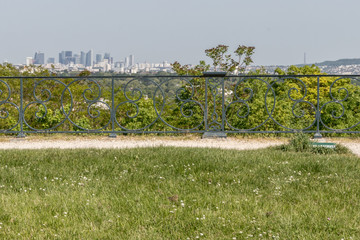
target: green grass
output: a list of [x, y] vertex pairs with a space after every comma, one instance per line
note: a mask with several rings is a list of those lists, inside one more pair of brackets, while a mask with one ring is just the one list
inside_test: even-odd
[[307, 153], [284, 152], [274, 149], [243, 151], [159, 147], [155, 148], [112, 150], [12, 150], [0, 151], [0, 239], [193, 239], [360, 239], [360, 168], [359, 159], [352, 155], [319, 155]]

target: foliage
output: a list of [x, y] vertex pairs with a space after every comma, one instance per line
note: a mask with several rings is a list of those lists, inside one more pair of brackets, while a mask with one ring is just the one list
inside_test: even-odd
[[[318, 105], [321, 112], [320, 130], [353, 128], [350, 130], [360, 130], [360, 126], [356, 125], [360, 118], [360, 87], [354, 79], [346, 78], [328, 77], [315, 66], [305, 66], [301, 67], [291, 66], [285, 71], [278, 69], [275, 72], [279, 77], [257, 77], [267, 73], [262, 69], [247, 73], [246, 77], [225, 77], [224, 103], [226, 122], [225, 130], [283, 131], [288, 129], [305, 130], [316, 130], [315, 118]], [[213, 120], [215, 128], [220, 126], [215, 122], [222, 123], [222, 78], [208, 78], [207, 90], [205, 88], [205, 78], [201, 76], [195, 77], [186, 77], [146, 76], [140, 75], [126, 78], [116, 77], [114, 81], [114, 107], [119, 125], [115, 122], [115, 130], [138, 130], [167, 131], [192, 129], [202, 131], [205, 127], [204, 119], [210, 125]], [[112, 80], [108, 78], [87, 78], [88, 72], [79, 73], [83, 78], [43, 79], [52, 76], [48, 71], [40, 67], [30, 66], [20, 70], [10, 64], [0, 65], [0, 76], [27, 76], [36, 78], [23, 78], [23, 107], [25, 111], [25, 131], [35, 129], [44, 130], [71, 131], [103, 129], [107, 130], [111, 129]], [[0, 130], [19, 130], [20, 80], [3, 78], [0, 82]], [[214, 59], [214, 63], [218, 68], [230, 66], [226, 58], [228, 47], [221, 45], [216, 48], [208, 49], [206, 53]], [[176, 65], [179, 75], [201, 75], [203, 71], [207, 71], [211, 68], [204, 61], [196, 67]], [[253, 51], [252, 47], [239, 46], [236, 53], [244, 59], [250, 57]], [[309, 75], [319, 75], [319, 100], [317, 96], [317, 78]], [[207, 93], [207, 109], [205, 109], [205, 97]], [[286, 75], [294, 76], [281, 78]], [[11, 92], [11, 98], [7, 98]], [[161, 113], [161, 118], [157, 115]]]
[[228, 50], [228, 46], [224, 45], [218, 45], [217, 47], [205, 50], [206, 55], [212, 59], [213, 61], [214, 70], [217, 71], [219, 66], [221, 71], [227, 72], [231, 73], [235, 71], [238, 72], [244, 72], [246, 67], [246, 66], [250, 65], [253, 61], [251, 57], [254, 53], [255, 47], [251, 47], [243, 45], [239, 45], [237, 49], [234, 52], [238, 60], [232, 59], [231, 54], [226, 54]]
[[[240, 45], [237, 48], [234, 52], [236, 56], [236, 60], [232, 58], [231, 54], [226, 54], [228, 50], [228, 46], [221, 44], [213, 48], [205, 50], [206, 56], [212, 59], [213, 63], [213, 67], [215, 71], [219, 71], [218, 70], [230, 73], [240, 73], [244, 72], [247, 66], [253, 62], [252, 57], [254, 53], [255, 47]], [[208, 65], [202, 60], [197, 66], [191, 67], [188, 65], [182, 65], [177, 61], [172, 64], [172, 67], [175, 72], [180, 75], [201, 75], [210, 69], [210, 65]]]
[[182, 65], [178, 62], [177, 61], [172, 64], [171, 65], [174, 71], [179, 75], [202, 75], [202, 74], [210, 69], [210, 65], [208, 65], [204, 62], [206, 61], [200, 61], [200, 63], [194, 67], [192, 67], [189, 65]]
[[[234, 52], [237, 60], [232, 58], [231, 54], [227, 54], [229, 47], [225, 45], [219, 45], [213, 48], [205, 50], [206, 56], [212, 59], [213, 63], [212, 65], [215, 71], [224, 71], [228, 73], [241, 73], [245, 71], [245, 68], [253, 62], [251, 58], [254, 52], [254, 47], [239, 45]], [[195, 77], [186, 84], [181, 87], [184, 89], [177, 101], [179, 107], [184, 105], [184, 100], [191, 100], [197, 103], [203, 103], [205, 99], [205, 90], [206, 86], [205, 82], [205, 78]], [[206, 64], [205, 61], [201, 61], [198, 65], [191, 67], [188, 65], [181, 65], [180, 63], [176, 62], [172, 64], [173, 70], [179, 75], [187, 75], [200, 76], [211, 69], [210, 65]], [[217, 91], [218, 85], [215, 78], [213, 83], [209, 82], [207, 91], [208, 93], [208, 109], [212, 109], [216, 103], [215, 108], [221, 112], [221, 101], [218, 100], [216, 94], [212, 94]], [[193, 106], [198, 106], [198, 104], [187, 104], [184, 109], [193, 114], [189, 114], [193, 117], [186, 120], [190, 121], [190, 125], [196, 126], [196, 125], [204, 114], [204, 110], [198, 107], [197, 108], [189, 109]], [[218, 117], [214, 119], [215, 123], [214, 125], [210, 124], [210, 127], [218, 128], [219, 126], [215, 122], [222, 122]], [[212, 114], [210, 112], [206, 118], [212, 118]], [[203, 124], [198, 130], [203, 130], [204, 126]], [[220, 112], [218, 116], [222, 116]], [[194, 94], [194, 88], [196, 89]]]
[[[353, 82], [350, 78], [328, 77], [318, 69], [315, 65], [302, 67], [290, 66], [287, 71], [276, 70], [275, 73], [280, 76], [277, 78], [264, 77], [258, 78], [251, 78], [251, 74], [245, 79], [234, 79], [234, 84], [230, 88], [234, 93], [230, 101], [231, 105], [227, 113], [228, 120], [232, 126], [238, 129], [249, 129], [260, 126], [257, 130], [268, 131], [274, 131], [290, 129], [304, 130], [305, 129], [312, 130], [316, 129], [316, 121], [315, 123], [316, 111], [318, 106], [317, 77], [307, 76], [300, 75], [320, 75], [319, 80], [319, 108], [321, 111], [321, 117], [320, 130], [337, 129], [345, 129], [352, 126], [355, 126], [360, 118], [359, 108], [360, 100], [360, 87]], [[282, 75], [295, 75], [297, 76], [282, 78]], [[360, 128], [357, 127], [352, 130]], [[267, 110], [265, 104], [267, 104]]]
[[77, 75], [83, 77], [90, 76], [91, 74], [92, 73], [88, 70], [86, 69], [82, 71]]
[[296, 133], [291, 139], [289, 144], [289, 148], [297, 152], [306, 152], [310, 150], [312, 148], [310, 138], [309, 140], [309, 136], [303, 133]]
[[0, 64], [0, 76], [3, 77], [23, 76], [24, 77], [35, 77], [39, 76], [39, 77], [43, 76], [43, 77], [51, 75], [49, 71], [46, 69], [40, 66], [31, 65], [29, 66], [25, 66], [19, 69], [16, 68], [16, 67], [9, 63], [3, 63], [5, 64]]
[[[351, 79], [347, 78], [331, 77], [319, 77], [319, 106], [321, 109], [321, 114], [322, 120], [326, 126], [336, 129], [344, 129], [354, 125], [357, 123], [360, 116], [358, 108], [356, 106], [360, 104], [360, 96], [359, 98], [360, 89], [357, 85], [352, 83]], [[317, 108], [317, 77], [301, 77], [302, 84], [298, 79], [291, 79], [276, 86], [278, 90], [279, 95], [285, 95], [284, 93], [290, 91], [293, 98], [298, 100], [303, 98], [302, 105], [302, 110], [308, 113], [304, 115], [304, 119], [308, 119], [309, 123], [315, 114], [315, 108]], [[319, 68], [313, 65], [314, 66], [305, 66], [300, 68], [292, 66], [283, 74], [292, 75], [326, 75], [319, 70]], [[291, 91], [291, 88], [301, 89], [301, 91]], [[344, 111], [342, 115], [342, 105], [344, 107]], [[321, 130], [325, 130], [325, 127], [321, 126]], [[306, 89], [302, 86], [306, 85]]]

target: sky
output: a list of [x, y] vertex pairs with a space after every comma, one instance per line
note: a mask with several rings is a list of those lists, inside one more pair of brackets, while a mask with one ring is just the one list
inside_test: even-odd
[[45, 58], [52, 57], [58, 58], [58, 53], [63, 50], [70, 50], [76, 53], [93, 49], [94, 53], [110, 52], [115, 61], [123, 61], [126, 56], [134, 53], [136, 62], [171, 62], [178, 61], [183, 64], [196, 64], [201, 60], [212, 61], [206, 57], [204, 50], [222, 44], [228, 45], [232, 52], [239, 45], [255, 46], [254, 65], [287, 65], [304, 63], [304, 53], [306, 53], [306, 62], [311, 63], [344, 58], [360, 58], [360, 32], [358, 12], [360, 8], [360, 1], [356, 0], [199, 0], [49, 0], [0, 0], [0, 63], [6, 60], [14, 64], [25, 63], [26, 57], [33, 57], [36, 51], [45, 52]]

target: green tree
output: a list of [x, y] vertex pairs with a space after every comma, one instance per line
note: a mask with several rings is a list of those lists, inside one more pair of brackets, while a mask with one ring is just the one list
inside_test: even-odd
[[[228, 73], [243, 73], [247, 67], [253, 62], [252, 57], [256, 48], [251, 46], [239, 45], [234, 52], [237, 59], [232, 58], [231, 54], [227, 54], [229, 47], [226, 45], [221, 45], [221, 44], [213, 48], [207, 49], [205, 51], [206, 56], [212, 59], [213, 62], [212, 65], [215, 71], [224, 71]], [[189, 65], [182, 65], [177, 61], [171, 64], [173, 69], [177, 74], [182, 75], [201, 75], [210, 69], [210, 65], [206, 64], [203, 59], [199, 64], [191, 68]]]
[[[205, 92], [206, 85], [206, 81], [203, 77], [199, 77], [205, 72], [210, 70], [211, 66], [204, 61], [200, 61], [198, 65], [191, 67], [188, 65], [182, 65], [178, 62], [174, 62], [172, 65], [174, 71], [179, 75], [187, 75], [200, 76], [193, 78], [182, 86], [183, 90], [177, 99], [178, 109], [182, 109], [182, 113], [190, 113], [188, 114], [183, 114], [189, 116], [186, 120], [190, 122], [192, 126], [197, 126], [197, 123], [201, 122], [205, 113], [205, 100], [207, 103], [207, 110], [208, 114], [207, 119], [212, 119], [209, 121], [215, 123], [215, 127], [217, 126], [216, 121], [221, 122], [221, 94], [216, 94], [220, 86], [217, 83], [219, 79], [214, 79], [212, 78], [207, 80], [207, 87], [209, 88]], [[254, 53], [255, 48], [253, 47], [243, 45], [239, 45], [234, 52], [235, 56], [234, 60], [230, 54], [228, 54], [229, 47], [225, 45], [218, 45], [218, 46], [205, 50], [205, 55], [212, 59], [212, 66], [215, 71], [223, 71], [227, 73], [241, 73], [245, 72], [246, 67], [252, 63], [252, 56]], [[205, 99], [206, 92], [207, 92], [207, 99]], [[217, 114], [214, 114], [214, 107]], [[200, 129], [204, 127], [200, 125]], [[203, 110], [201, 107], [202, 104]]]

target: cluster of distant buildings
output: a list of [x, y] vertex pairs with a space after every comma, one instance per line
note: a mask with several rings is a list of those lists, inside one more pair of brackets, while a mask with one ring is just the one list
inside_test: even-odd
[[87, 52], [74, 53], [71, 51], [61, 51], [59, 54], [58, 60], [56, 63], [56, 59], [52, 57], [48, 58], [45, 63], [45, 54], [42, 52], [36, 52], [33, 57], [27, 57], [25, 65], [29, 66], [32, 65], [40, 65], [47, 69], [51, 70], [52, 72], [79, 71], [87, 70], [91, 72], [106, 72], [127, 73], [150, 72], [160, 72], [158, 71], [171, 72], [172, 70], [171, 65], [166, 61], [159, 63], [135, 63], [135, 59], [134, 55], [130, 55], [125, 57], [124, 61], [114, 61], [113, 57], [111, 57], [110, 53], [100, 54], [96, 54], [95, 57], [92, 49]]
[[351, 64], [349, 65], [328, 66], [326, 65], [322, 66], [319, 66], [322, 72], [325, 72], [329, 74], [333, 74], [348, 75], [360, 75], [360, 65], [358, 64]]
[[[114, 61], [114, 59], [110, 53], [98, 54], [94, 54], [93, 50], [89, 50], [88, 52], [81, 51], [80, 53], [74, 53], [71, 51], [62, 51], [59, 53], [58, 62], [54, 57], [50, 57], [45, 62], [45, 54], [42, 52], [36, 52], [33, 57], [27, 57], [26, 60], [25, 66], [35, 65], [44, 67], [52, 72], [62, 73], [65, 72], [77, 72], [87, 70], [93, 73], [100, 72], [129, 73], [128, 74], [146, 72], [169, 72], [174, 73], [170, 63], [166, 61], [159, 63], [136, 63], [134, 55], [130, 55], [124, 58], [124, 61]], [[349, 75], [360, 75], [360, 58], [358, 59], [342, 59], [335, 61], [328, 61], [314, 64], [319, 67], [322, 72], [330, 74]], [[277, 68], [286, 71], [289, 66], [285, 65], [255, 66], [253, 65], [247, 67], [245, 73], [259, 69], [262, 69], [272, 75]], [[18, 67], [25, 67], [21, 64], [14, 66]], [[306, 63], [295, 66], [304, 66]], [[215, 71], [212, 68], [211, 71]]]
[[[330, 65], [321, 65], [319, 66], [315, 64], [315, 65], [319, 67], [320, 71], [324, 73], [338, 75], [360, 75], [360, 64], [356, 64]], [[283, 65], [273, 65], [271, 66], [248, 66], [246, 70], [246, 72], [253, 71], [262, 68], [268, 73], [270, 74], [274, 74], [275, 70], [279, 68], [280, 69], [284, 71], [286, 71], [287, 70], [289, 66]], [[296, 65], [299, 66], [305, 66], [303, 65]]]

